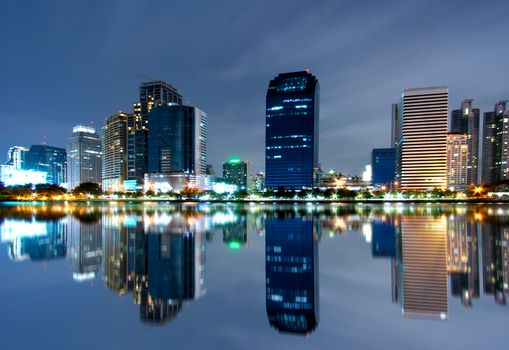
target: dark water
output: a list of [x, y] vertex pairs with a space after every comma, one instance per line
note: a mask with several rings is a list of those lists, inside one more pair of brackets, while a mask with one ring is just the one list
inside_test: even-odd
[[1, 299], [0, 327], [2, 349], [288, 349], [480, 349], [506, 349], [509, 345], [509, 310], [506, 304], [509, 293], [509, 207], [492, 205], [369, 205], [149, 204], [112, 204], [101, 205], [58, 205], [0, 204], [1, 253], [0, 260]]

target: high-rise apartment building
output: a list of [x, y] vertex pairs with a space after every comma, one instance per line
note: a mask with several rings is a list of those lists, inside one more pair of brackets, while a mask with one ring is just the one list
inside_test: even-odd
[[315, 76], [306, 71], [282, 73], [270, 81], [266, 98], [266, 137], [265, 148], [266, 188], [289, 188], [293, 189], [310, 188], [316, 185], [316, 178], [313, 171], [318, 168], [319, 104], [319, 83]]
[[478, 183], [479, 141], [480, 111], [478, 108], [473, 108], [473, 98], [463, 99], [461, 103], [461, 108], [451, 111], [451, 125], [450, 132], [457, 134], [462, 134], [467, 135], [468, 152], [467, 177], [467, 182], [469, 185]]
[[7, 160], [6, 165], [10, 165], [11, 166], [16, 170], [20, 170], [24, 169], [26, 158], [27, 152], [28, 154], [29, 149], [28, 147], [18, 146], [14, 146], [9, 148], [7, 156]]
[[169, 103], [182, 105], [182, 96], [175, 87], [163, 81], [151, 81], [142, 83], [139, 90], [140, 94], [140, 100], [133, 107], [133, 114], [128, 116], [127, 124], [128, 130], [127, 140], [128, 156], [128, 178], [143, 181], [144, 175], [147, 171], [148, 163], [148, 122], [148, 113], [155, 107], [165, 106]]
[[206, 171], [207, 160], [206, 151], [207, 138], [206, 129], [206, 113], [195, 107], [178, 105], [167, 105], [152, 109], [148, 116], [148, 121], [151, 126], [148, 133], [148, 173], [159, 173], [164, 174], [181, 173], [197, 175], [204, 175]]
[[103, 150], [102, 165], [102, 187], [104, 191], [117, 191], [124, 190], [123, 183], [127, 178], [127, 120], [130, 116], [123, 112], [119, 112], [107, 118], [103, 127], [102, 152]]
[[495, 138], [496, 138], [496, 129], [495, 112], [485, 112], [483, 115], [483, 130], [482, 153], [483, 154], [482, 161], [481, 178], [481, 182], [486, 185], [492, 184], [494, 180]]
[[223, 178], [228, 182], [236, 185], [243, 189], [248, 189], [249, 171], [249, 162], [241, 160], [237, 158], [230, 158], [227, 162], [223, 163]]
[[400, 105], [402, 109], [399, 113], [396, 170], [399, 187], [404, 190], [425, 190], [437, 187], [445, 187], [447, 183], [447, 138], [448, 116], [448, 87], [432, 87], [428, 88], [407, 89], [404, 91]]
[[81, 125], [77, 125], [73, 129], [72, 133], [68, 140], [67, 149], [67, 175], [69, 190], [85, 182], [92, 182], [101, 184], [101, 175], [102, 161], [101, 142], [99, 136], [94, 128]]
[[468, 186], [468, 163], [469, 157], [468, 148], [468, 137], [466, 134], [448, 133], [447, 136], [447, 186], [456, 189], [463, 189]]
[[494, 108], [496, 129], [495, 141], [494, 164], [494, 182], [504, 181], [509, 179], [509, 112], [507, 108], [507, 101], [497, 101]]

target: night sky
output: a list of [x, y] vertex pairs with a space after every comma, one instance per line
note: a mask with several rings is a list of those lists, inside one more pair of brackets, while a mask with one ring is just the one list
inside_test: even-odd
[[1, 107], [0, 151], [5, 155], [9, 146], [38, 144], [44, 141], [51, 145], [64, 147], [72, 127], [79, 123], [92, 123], [99, 128], [106, 117], [121, 109], [130, 113], [138, 95], [138, 86], [146, 77], [165, 80], [178, 88], [187, 102], [208, 112], [208, 158], [218, 171], [223, 160], [235, 155], [253, 161], [253, 171], [263, 170], [265, 95], [269, 80], [280, 72], [308, 69], [318, 77], [321, 86], [320, 123], [320, 161], [326, 169], [332, 168], [352, 174], [360, 173], [369, 160], [372, 147], [389, 147], [391, 103], [397, 100], [405, 88], [444, 85], [450, 88], [450, 108], [457, 108], [462, 98], [473, 97], [481, 112], [492, 109], [496, 99], [509, 99], [508, 67], [509, 1], [341, 1], [337, 0], [239, 1], [168, 1], [133, 0], [111, 1], [43, 1], [5, 0], [0, 3], [0, 85]]

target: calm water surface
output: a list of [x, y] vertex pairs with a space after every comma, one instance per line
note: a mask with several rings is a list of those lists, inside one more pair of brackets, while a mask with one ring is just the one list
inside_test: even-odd
[[0, 326], [3, 349], [262, 349], [431, 349], [507, 349], [509, 342], [509, 310], [506, 304], [509, 293], [509, 207], [494, 205], [339, 205], [205, 204], [73, 204], [63, 205], [0, 203], [0, 259], [1, 301]]

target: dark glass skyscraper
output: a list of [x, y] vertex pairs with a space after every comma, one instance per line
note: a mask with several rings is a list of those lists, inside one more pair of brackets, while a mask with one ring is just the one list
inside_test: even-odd
[[493, 183], [494, 179], [494, 164], [495, 142], [496, 131], [495, 112], [485, 112], [483, 120], [483, 135], [482, 148], [483, 152], [482, 165], [481, 179], [483, 184], [489, 184]]
[[315, 186], [314, 170], [318, 165], [319, 107], [319, 83], [315, 76], [306, 71], [282, 73], [270, 81], [266, 99], [266, 188], [278, 188], [282, 187], [294, 189], [300, 189], [304, 187], [311, 187]]
[[373, 185], [378, 186], [390, 186], [394, 184], [395, 178], [396, 156], [396, 148], [379, 148], [372, 150], [372, 181]]
[[182, 105], [182, 96], [175, 87], [163, 81], [151, 81], [140, 84], [140, 98], [139, 102], [135, 103], [133, 109], [133, 114], [128, 116], [127, 124], [128, 130], [127, 142], [128, 162], [128, 178], [142, 181], [146, 172], [147, 174], [148, 161], [147, 154], [148, 114], [152, 108], [162, 106], [171, 103]]
[[148, 173], [161, 173], [165, 174], [176, 173], [186, 173], [198, 175], [205, 174], [206, 170], [206, 113], [195, 107], [176, 105], [167, 105], [153, 109], [148, 116], [148, 121], [151, 126], [148, 133], [149, 137], [148, 148]]
[[478, 171], [479, 149], [479, 137], [480, 115], [480, 110], [477, 108], [472, 108], [473, 99], [469, 98], [463, 100], [461, 104], [461, 109], [456, 109], [451, 112], [451, 133], [467, 135], [468, 154], [467, 175], [467, 184], [478, 184]]
[[279, 218], [267, 219], [265, 227], [266, 231], [265, 241], [266, 255], [266, 310], [270, 324], [279, 331], [300, 334], [309, 334], [317, 327], [319, 318], [318, 247], [318, 243], [315, 237], [315, 223], [312, 218]]
[[47, 176], [48, 183], [59, 185], [66, 182], [66, 178], [67, 154], [65, 149], [61, 148], [44, 145], [32, 145], [26, 154], [25, 162], [22, 169], [41, 171], [48, 172], [48, 178]]

